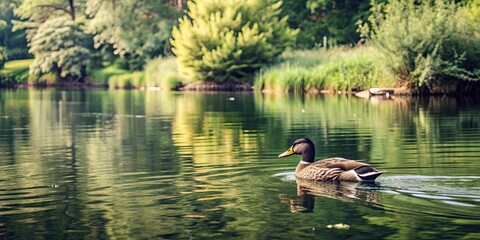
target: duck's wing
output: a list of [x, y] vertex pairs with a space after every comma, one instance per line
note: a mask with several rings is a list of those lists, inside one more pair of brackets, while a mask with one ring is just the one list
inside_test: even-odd
[[330, 158], [317, 161], [304, 168], [301, 172], [297, 173], [297, 177], [306, 179], [321, 180], [329, 180], [352, 181], [371, 181], [383, 173], [378, 171], [369, 165], [365, 163], [347, 159], [335, 157], [336, 158]]
[[338, 168], [329, 168], [324, 166], [326, 165], [312, 163], [299, 172], [296, 173], [296, 177], [298, 178], [314, 180], [334, 180], [343, 172], [344, 172], [342, 169]]
[[319, 160], [309, 165], [310, 166], [314, 165], [317, 168], [338, 168], [344, 171], [348, 171], [354, 169], [356, 169], [363, 166], [369, 166], [368, 164], [360, 162], [353, 160], [342, 158], [336, 157], [332, 157], [334, 158], [329, 158], [321, 160]]

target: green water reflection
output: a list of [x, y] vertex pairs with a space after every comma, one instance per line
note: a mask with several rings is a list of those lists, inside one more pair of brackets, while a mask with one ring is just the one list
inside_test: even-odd
[[[301, 238], [376, 239], [438, 239], [479, 238], [480, 209], [480, 105], [475, 100], [448, 98], [398, 98], [393, 100], [361, 99], [351, 96], [319, 95], [268, 95], [248, 93], [219, 93], [81, 90], [72, 91], [19, 89], [15, 90], [0, 90], [0, 231], [0, 238], [30, 239], [35, 238], [62, 239], [148, 238], [297, 239]], [[318, 158], [336, 156], [363, 160], [386, 172], [375, 185], [323, 183], [296, 183], [293, 176], [297, 158], [276, 159], [277, 155], [299, 137], [309, 137], [316, 143]], [[328, 224], [347, 223], [351, 229], [327, 229]]]

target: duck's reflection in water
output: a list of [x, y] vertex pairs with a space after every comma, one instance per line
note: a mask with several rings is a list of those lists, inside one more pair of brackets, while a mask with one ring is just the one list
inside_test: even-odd
[[346, 202], [351, 202], [355, 201], [375, 203], [378, 202], [378, 189], [380, 188], [375, 182], [327, 182], [307, 180], [300, 179], [296, 179], [297, 187], [297, 197], [290, 200], [290, 208], [292, 212], [306, 213], [313, 212], [315, 204], [315, 196], [324, 197], [338, 200]]

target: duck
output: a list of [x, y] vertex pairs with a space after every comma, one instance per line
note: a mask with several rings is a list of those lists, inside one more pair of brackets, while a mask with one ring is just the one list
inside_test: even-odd
[[302, 157], [295, 170], [295, 176], [300, 179], [320, 181], [338, 181], [361, 182], [374, 182], [376, 178], [382, 174], [383, 172], [376, 169], [366, 163], [339, 157], [334, 157], [315, 161], [315, 147], [313, 142], [307, 138], [296, 139], [289, 149], [279, 155], [278, 158], [287, 157], [296, 154], [302, 155]]

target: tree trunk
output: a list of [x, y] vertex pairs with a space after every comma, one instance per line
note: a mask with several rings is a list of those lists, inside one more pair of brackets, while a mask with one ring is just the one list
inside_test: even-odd
[[74, 0], [69, 0], [70, 12], [71, 16], [73, 21], [75, 21], [75, 13]]

